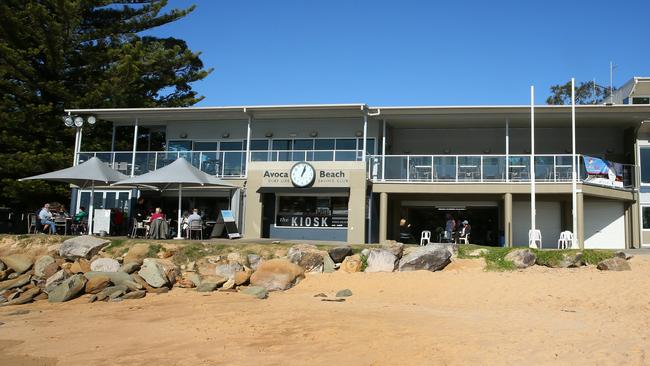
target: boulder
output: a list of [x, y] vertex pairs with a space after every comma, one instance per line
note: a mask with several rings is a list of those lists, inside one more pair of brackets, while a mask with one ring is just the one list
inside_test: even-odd
[[425, 246], [425, 247], [429, 249], [444, 249], [449, 251], [451, 255], [451, 259], [457, 257], [459, 249], [459, 245], [455, 243], [430, 243]]
[[298, 244], [293, 246], [288, 250], [287, 255], [289, 261], [298, 265], [303, 268], [307, 272], [322, 272], [323, 268], [323, 262], [324, 256], [328, 255], [326, 252], [319, 250], [316, 246], [307, 244]]
[[23, 292], [17, 297], [9, 301], [2, 304], [2, 306], [9, 306], [14, 305], [25, 304], [33, 301], [35, 297], [41, 293], [41, 289], [38, 287], [33, 287]]
[[52, 285], [57, 284], [70, 276], [69, 275], [65, 270], [59, 270], [51, 276], [47, 278], [45, 285], [46, 289]]
[[144, 258], [146, 258], [149, 251], [149, 244], [138, 243], [132, 246], [126, 254], [123, 259], [123, 263], [126, 264], [131, 263], [135, 263], [142, 264]]
[[362, 263], [360, 255], [356, 254], [345, 258], [341, 264], [340, 266], [340, 270], [341, 270], [348, 273], [360, 272], [362, 267]]
[[59, 263], [54, 262], [46, 266], [43, 270], [43, 274], [42, 278], [44, 278], [45, 279], [50, 277], [56, 273], [60, 268], [58, 264]]
[[343, 289], [338, 291], [335, 296], [338, 297], [347, 297], [352, 296], [352, 291], [349, 289]]
[[169, 281], [165, 270], [161, 264], [155, 259], [149, 258], [143, 259], [143, 264], [141, 268], [138, 273], [151, 287], [157, 288], [169, 285]]
[[326, 273], [331, 273], [335, 272], [335, 263], [329, 255], [325, 255], [323, 259], [323, 272]]
[[97, 276], [89, 279], [86, 283], [85, 288], [85, 292], [91, 294], [96, 294], [100, 292], [111, 285], [111, 279], [107, 276]]
[[221, 288], [223, 290], [231, 290], [235, 288], [235, 282], [234, 278], [231, 278], [226, 281]]
[[118, 261], [114, 259], [110, 258], [99, 258], [95, 260], [90, 264], [90, 271], [107, 272], [116, 272], [120, 270], [120, 265]]
[[606, 259], [598, 263], [597, 267], [599, 270], [616, 271], [627, 271], [631, 270], [629, 263], [624, 259], [617, 257]]
[[[35, 262], [34, 265], [34, 275], [38, 277], [45, 278], [49, 277], [48, 275], [47, 277], [45, 272], [47, 267], [53, 264], [57, 266], [55, 260], [50, 256], [48, 255], [47, 255], [39, 257]], [[51, 275], [52, 273], [48, 274]]]
[[10, 269], [6, 270], [0, 271], [0, 281], [3, 281], [8, 278], [9, 272], [13, 271]]
[[541, 265], [552, 268], [571, 268], [583, 266], [584, 264], [583, 254], [580, 252], [562, 252], [560, 257], [557, 261], [554, 257], [553, 260], [545, 260], [539, 257], [536, 260], [536, 264]]
[[248, 254], [247, 258], [249, 265], [249, 266], [254, 272], [258, 267], [259, 265], [262, 261], [262, 257], [256, 254]]
[[161, 265], [164, 270], [168, 280], [169, 285], [173, 285], [176, 281], [177, 277], [180, 277], [180, 268], [169, 259], [157, 259], [156, 261]]
[[131, 274], [139, 270], [141, 266], [139, 263], [135, 262], [131, 262], [124, 264], [120, 267], [119, 271], [129, 274]]
[[82, 292], [85, 286], [86, 282], [86, 277], [80, 274], [76, 274], [64, 280], [48, 293], [48, 302], [64, 302], [69, 300], [75, 297]]
[[387, 243], [381, 245], [381, 249], [386, 250], [393, 254], [398, 260], [402, 257], [404, 249], [404, 244], [400, 242], [392, 241], [385, 242]]
[[59, 254], [60, 256], [70, 260], [75, 260], [81, 258], [90, 259], [95, 255], [103, 248], [111, 242], [111, 241], [87, 235], [72, 238], [65, 241], [63, 243], [59, 249]]
[[2, 261], [7, 267], [12, 269], [16, 274], [21, 274], [27, 271], [32, 267], [33, 263], [32, 258], [26, 255], [22, 254], [15, 254], [7, 256], [0, 257], [0, 261]]
[[425, 246], [418, 249], [401, 258], [398, 265], [399, 271], [414, 271], [418, 270], [437, 271], [444, 269], [451, 261], [451, 252], [447, 249], [436, 247], [431, 247]]
[[381, 249], [372, 249], [369, 254], [367, 258], [367, 266], [364, 272], [392, 272], [395, 270], [395, 266], [398, 259], [393, 253], [387, 250]]
[[122, 284], [123, 285], [127, 287], [129, 291], [136, 291], [141, 290], [144, 288], [141, 284], [137, 283], [134, 281], [129, 280], [127, 281], [123, 281]]
[[228, 279], [230, 278], [234, 278], [236, 272], [241, 271], [244, 269], [243, 265], [238, 262], [234, 261], [227, 261], [229, 262], [220, 263], [216, 265], [214, 274], [218, 276], [223, 277]]
[[101, 276], [105, 276], [109, 278], [111, 282], [115, 285], [125, 285], [126, 282], [133, 282], [134, 278], [130, 275], [126, 273], [122, 272], [96, 272], [92, 271], [84, 274], [87, 279], [91, 279], [95, 277]]
[[300, 279], [304, 278], [304, 271], [302, 267], [285, 259], [272, 259], [261, 263], [257, 270], [253, 273], [250, 279], [251, 285], [263, 287], [270, 291], [279, 290], [285, 290], [296, 284]]
[[235, 284], [235, 285], [240, 286], [245, 284], [249, 282], [250, 276], [252, 275], [252, 271], [250, 269], [246, 268], [242, 271], [236, 272], [233, 279]]
[[236, 262], [241, 264], [241, 265], [245, 266], [249, 265], [248, 259], [248, 255], [242, 255], [241, 253], [237, 252], [230, 252], [226, 257], [226, 259], [230, 262]]
[[117, 298], [125, 294], [128, 290], [126, 286], [122, 285], [115, 285], [117, 286], [112, 286], [108, 287], [101, 291], [96, 295], [96, 300], [100, 301]]
[[128, 300], [129, 299], [138, 299], [142, 298], [146, 296], [146, 291], [142, 290], [138, 290], [136, 291], [132, 291], [122, 296], [122, 299]]
[[31, 274], [30, 273], [26, 273], [15, 278], [1, 282], [0, 283], [0, 291], [3, 291], [8, 290], [13, 288], [17, 288], [23, 286], [29, 282], [31, 278]]
[[203, 281], [198, 287], [197, 285], [196, 291], [201, 292], [210, 292], [214, 291], [218, 288], [218, 284], [214, 282], [209, 282]]
[[259, 299], [264, 299], [268, 297], [268, 291], [265, 287], [257, 286], [250, 286], [240, 291], [244, 294], [250, 295]]
[[614, 257], [616, 257], [627, 260], [631, 259], [632, 257], [631, 255], [627, 255], [625, 252], [621, 251], [618, 251], [614, 253]]
[[351, 247], [347, 246], [338, 246], [340, 247], [331, 248], [328, 252], [329, 256], [330, 256], [334, 263], [342, 263], [345, 258], [352, 255], [353, 254], [352, 249]]
[[81, 258], [72, 263], [72, 264], [69, 268], [72, 273], [82, 273], [91, 272], [90, 263], [86, 258]]
[[194, 287], [200, 285], [201, 281], [201, 276], [194, 272], [190, 272], [186, 274], [186, 278], [191, 281], [194, 285]]
[[535, 264], [537, 258], [535, 254], [529, 249], [516, 249], [511, 251], [505, 256], [505, 260], [512, 262], [515, 266], [517, 268], [521, 269], [529, 267]]
[[1, 260], [0, 263], [0, 271], [2, 271], [6, 270], [7, 267], [6, 266]]

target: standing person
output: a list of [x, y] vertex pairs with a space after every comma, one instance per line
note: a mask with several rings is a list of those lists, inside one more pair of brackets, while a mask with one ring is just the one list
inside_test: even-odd
[[456, 223], [452, 215], [448, 213], [447, 212], [446, 219], [445, 228], [445, 232], [444, 236], [446, 241], [448, 242], [452, 242], [453, 236], [452, 236], [454, 231], [456, 227]]
[[410, 230], [411, 225], [407, 223], [407, 219], [403, 218], [401, 220], [400, 218], [399, 229], [399, 241], [406, 244], [411, 244], [414, 242], [414, 238]]
[[139, 197], [136, 204], [134, 212], [135, 212], [135, 217], [138, 222], [141, 222], [145, 220], [148, 215], [147, 216], [148, 213], [144, 203], [144, 199], [143, 197]]
[[43, 227], [45, 229], [46, 225], [49, 229], [50, 234], [55, 234], [56, 232], [56, 227], [54, 222], [52, 219], [52, 214], [49, 209], [50, 205], [47, 202], [42, 209], [40, 211], [38, 216]]

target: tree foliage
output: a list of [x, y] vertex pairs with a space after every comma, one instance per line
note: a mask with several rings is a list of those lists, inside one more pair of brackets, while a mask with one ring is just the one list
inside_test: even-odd
[[[576, 90], [575, 92], [576, 104], [596, 104], [603, 103], [610, 95], [610, 88], [596, 84], [592, 81], [576, 83]], [[566, 105], [571, 104], [571, 80], [566, 83], [561, 85], [554, 85], [550, 87], [551, 95], [547, 98], [546, 103], [550, 105]]]
[[[205, 78], [212, 70], [205, 70], [199, 53], [191, 52], [184, 40], [141, 35], [145, 31], [178, 20], [194, 10], [194, 6], [184, 9], [164, 10], [167, 0], [3, 0], [0, 4], [0, 143], [0, 206], [10, 206], [22, 211], [36, 209], [43, 201], [67, 200], [69, 194], [67, 185], [36, 181], [19, 182], [15, 179], [71, 166], [75, 129], [65, 127], [61, 119], [65, 108], [179, 107], [192, 105], [203, 99], [191, 88], [191, 83]], [[111, 130], [109, 122], [100, 121], [92, 128], [84, 128], [83, 144], [86, 149], [97, 149], [110, 139]]]

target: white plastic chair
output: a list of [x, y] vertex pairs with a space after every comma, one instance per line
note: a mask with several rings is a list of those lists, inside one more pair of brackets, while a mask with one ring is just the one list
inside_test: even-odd
[[469, 244], [469, 240], [470, 234], [468, 234], [463, 237], [458, 236], [460, 237], [458, 239], [459, 243]]
[[572, 248], [573, 240], [573, 235], [571, 231], [565, 231], [563, 232], [562, 232], [558, 241], [558, 249], [570, 249]]
[[422, 231], [421, 236], [420, 244], [421, 246], [426, 245], [430, 243], [431, 233], [431, 231], [425, 230], [426, 231]]
[[532, 248], [537, 248], [541, 249], [542, 247], [542, 240], [541, 231], [537, 229], [533, 231], [529, 229], [529, 235], [528, 233], [529, 241], [529, 247]]

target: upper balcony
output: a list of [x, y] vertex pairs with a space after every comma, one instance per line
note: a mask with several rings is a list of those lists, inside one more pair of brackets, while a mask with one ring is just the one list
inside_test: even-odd
[[[371, 181], [379, 183], [529, 183], [531, 179], [531, 165], [532, 155], [372, 155], [368, 159], [368, 176]], [[539, 155], [534, 156], [535, 168], [535, 181], [541, 183], [566, 183], [572, 181], [572, 154], [549, 154]], [[576, 155], [577, 181], [590, 184], [602, 185], [620, 188], [632, 188], [634, 184], [634, 166], [616, 163], [612, 163], [611, 169], [614, 173], [611, 177], [598, 176], [587, 174], [583, 155]]]

